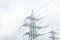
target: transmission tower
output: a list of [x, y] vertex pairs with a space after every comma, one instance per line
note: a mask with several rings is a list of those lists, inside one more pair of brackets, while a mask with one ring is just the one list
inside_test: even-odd
[[43, 17], [39, 19], [37, 19], [34, 17], [34, 13], [32, 9], [32, 13], [31, 16], [27, 17], [26, 18], [27, 21], [29, 18], [29, 22], [26, 22], [25, 20], [25, 22], [22, 26], [28, 27], [29, 28], [29, 32], [27, 32], [23, 35], [28, 35], [29, 36], [28, 40], [37, 40], [37, 37], [42, 35], [43, 34], [39, 34], [37, 31], [37, 29], [41, 29], [46, 27], [40, 27], [36, 25], [36, 22], [43, 18]]
[[54, 31], [53, 27], [51, 27], [52, 31], [48, 32], [51, 33], [51, 37], [48, 38], [51, 38], [52, 40], [59, 39], [55, 37], [55, 34], [58, 34], [55, 32]]

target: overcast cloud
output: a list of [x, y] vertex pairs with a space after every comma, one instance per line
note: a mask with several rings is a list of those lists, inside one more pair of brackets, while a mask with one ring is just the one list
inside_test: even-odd
[[[57, 34], [57, 37], [59, 37], [60, 38], [60, 36], [58, 36], [58, 35], [60, 35], [60, 0], [0, 0], [0, 38], [1, 36], [8, 36], [11, 37], [13, 33], [14, 34], [20, 26], [21, 24], [23, 24], [23, 21], [25, 17], [29, 16], [30, 15], [33, 8], [35, 14], [38, 17], [39, 16], [40, 17], [41, 16], [41, 17], [47, 15], [44, 19], [42, 20], [43, 22], [42, 23], [47, 25], [50, 25], [53, 26], [55, 31], [56, 31], [58, 34]], [[43, 32], [47, 33], [50, 30], [52, 29], [49, 27], [49, 29], [47, 27], [46, 30], [45, 29], [44, 30], [42, 30]], [[23, 32], [22, 31], [26, 30], [25, 28], [24, 30], [21, 31], [20, 36], [21, 36], [21, 34], [23, 34]], [[60, 40], [60, 39], [57, 39]], [[22, 40], [22, 38], [21, 39]], [[45, 31], [44, 31], [45, 30]], [[46, 39], [47, 40], [47, 39]]]

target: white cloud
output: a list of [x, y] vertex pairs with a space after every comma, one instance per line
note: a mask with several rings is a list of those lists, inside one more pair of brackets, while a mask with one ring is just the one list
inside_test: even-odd
[[[51, 22], [51, 20], [55, 20], [56, 18], [60, 17], [60, 14], [59, 13], [55, 13], [57, 11], [58, 12], [60, 10], [60, 6], [57, 5], [55, 5], [54, 1], [51, 3], [51, 1], [50, 0], [47, 0], [45, 1], [43, 0], [43, 1], [38, 0], [36, 1], [36, 0], [34, 0], [32, 1], [32, 0], [27, 0], [25, 1], [25, 0], [18, 0], [18, 1], [16, 0], [14, 1], [14, 0], [9, 0], [8, 1], [6, 0], [4, 1], [4, 0], [0, 0], [1, 3], [0, 4], [4, 4], [5, 5], [6, 4], [6, 5], [9, 5], [6, 8], [9, 6], [8, 11], [4, 13], [3, 11], [1, 12], [0, 13], [3, 13], [1, 14], [1, 20], [0, 20], [2, 24], [2, 27], [0, 31], [0, 35], [7, 35], [7, 34], [10, 34], [10, 35], [14, 33], [14, 31], [16, 31], [17, 28], [17, 26], [19, 23], [22, 23], [23, 19], [25, 18], [25, 16], [30, 15], [32, 7], [34, 9], [34, 13], [35, 11], [38, 11], [37, 15], [39, 15], [41, 13], [41, 14], [46, 14], [48, 12], [48, 17], [47, 20], [48, 22]], [[47, 2], [50, 1], [49, 3]], [[9, 3], [7, 4], [7, 3]], [[47, 10], [47, 9], [49, 9]], [[54, 12], [52, 13], [52, 12]], [[38, 13], [40, 13], [38, 14]], [[55, 1], [56, 2], [56, 1]], [[51, 3], [51, 4], [50, 3]], [[45, 4], [46, 4], [46, 5]], [[39, 10], [39, 11], [38, 10]], [[49, 13], [50, 12], [50, 13]], [[59, 15], [58, 14], [59, 14]], [[60, 20], [60, 19], [59, 20]], [[44, 20], [45, 21], [45, 20]], [[55, 22], [54, 22], [55, 23]], [[55, 26], [56, 27], [56, 26]]]

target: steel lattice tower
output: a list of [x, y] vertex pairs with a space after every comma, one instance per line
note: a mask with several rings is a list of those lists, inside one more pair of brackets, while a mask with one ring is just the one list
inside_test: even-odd
[[30, 22], [25, 22], [22, 26], [28, 27], [29, 28], [29, 32], [27, 32], [23, 35], [28, 35], [29, 36], [28, 40], [37, 40], [37, 37], [43, 35], [41, 34], [40, 34], [35, 30], [39, 29], [44, 28], [46, 27], [40, 27], [36, 25], [36, 22], [43, 18], [43, 17], [39, 19], [37, 19], [34, 17], [34, 13], [32, 9], [32, 13], [31, 16], [27, 17], [26, 18], [27, 21], [29, 19]]
[[55, 33], [56, 34], [58, 33], [54, 32], [53, 27], [51, 27], [52, 31], [48, 32], [51, 33], [51, 37], [48, 38], [51, 38], [52, 40], [59, 39], [55, 37]]

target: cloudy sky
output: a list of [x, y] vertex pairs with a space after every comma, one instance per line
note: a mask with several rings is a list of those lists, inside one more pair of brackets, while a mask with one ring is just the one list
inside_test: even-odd
[[[23, 21], [25, 17], [29, 16], [31, 14], [32, 8], [37, 18], [39, 16], [39, 17], [42, 17], [46, 15], [46, 17], [42, 20], [43, 21], [42, 24], [50, 25], [54, 27], [54, 30], [59, 34], [57, 35], [58, 37], [60, 38], [60, 36], [58, 36], [58, 35], [60, 35], [60, 0], [0, 0], [0, 38], [1, 36], [12, 36], [12, 34], [14, 34], [18, 29], [22, 23], [23, 24]], [[48, 28], [45, 31], [44, 30], [42, 30], [43, 32], [48, 32], [49, 29], [52, 29], [50, 28], [48, 29]], [[22, 31], [21, 33], [23, 33]], [[23, 30], [24, 31], [24, 30]], [[60, 39], [59, 39], [60, 40]]]

